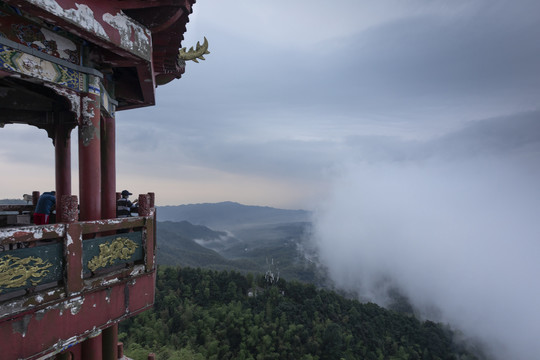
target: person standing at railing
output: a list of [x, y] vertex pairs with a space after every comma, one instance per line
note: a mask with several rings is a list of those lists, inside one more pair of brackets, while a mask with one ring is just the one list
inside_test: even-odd
[[48, 192], [44, 192], [39, 198], [34, 212], [33, 217], [34, 224], [39, 225], [49, 224], [50, 216], [52, 210], [56, 203], [55, 191]]
[[116, 214], [118, 218], [125, 217], [130, 217], [132, 212], [136, 211], [137, 207], [135, 204], [139, 200], [135, 200], [133, 203], [128, 199], [130, 195], [132, 195], [133, 194], [126, 190], [123, 190], [121, 194], [121, 198], [117, 200], [117, 207]]

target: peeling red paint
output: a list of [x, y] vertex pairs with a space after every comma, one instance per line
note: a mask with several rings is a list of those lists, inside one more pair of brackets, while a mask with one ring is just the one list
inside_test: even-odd
[[83, 286], [82, 271], [82, 230], [80, 226], [68, 224], [65, 243], [66, 275], [66, 287], [68, 294], [76, 293], [81, 291]]
[[3, 358], [10, 359], [23, 358], [34, 359], [47, 353], [54, 352], [63, 348], [67, 339], [75, 342], [85, 339], [93, 329], [103, 329], [109, 327], [113, 323], [135, 314], [152, 306], [154, 299], [154, 290], [155, 272], [139, 276], [136, 282], [130, 281], [112, 285], [108, 288], [78, 296], [53, 304], [31, 313], [23, 314], [8, 321], [0, 322], [0, 346]]
[[[154, 300], [155, 270], [153, 266], [154, 210], [150, 209], [151, 216], [122, 219], [99, 220], [46, 226], [35, 226], [15, 231], [1, 230], [0, 235], [0, 242], [32, 238], [36, 233], [40, 233], [63, 238], [65, 251], [64, 256], [66, 263], [66, 277], [64, 286], [17, 298], [0, 303], [0, 348], [9, 349], [4, 355], [8, 358], [25, 358], [34, 359], [45, 354], [53, 353], [84, 340], [92, 329], [104, 329], [125, 318], [131, 316], [152, 306]], [[102, 276], [83, 279], [82, 268], [82, 236], [91, 232], [101, 233], [105, 230], [126, 228], [141, 227], [147, 230], [143, 240], [146, 246], [145, 264], [140, 264], [107, 273]]]
[[[64, 0], [27, 0], [18, 2], [26, 11], [46, 17], [49, 22], [55, 23], [69, 31], [78, 33], [83, 37], [88, 37], [113, 49], [122, 49], [130, 54], [147, 61], [151, 61], [151, 34], [149, 30], [138, 24], [121, 12], [120, 4], [115, 1], [106, 1], [81, 3], [80, 1]], [[130, 27], [134, 29], [135, 36], [131, 40]]]
[[55, 225], [37, 226], [33, 226], [11, 229], [10, 228], [4, 229], [0, 229], [0, 244], [8, 244], [30, 242], [34, 241], [52, 239], [62, 237], [65, 233], [65, 224], [53, 224]]

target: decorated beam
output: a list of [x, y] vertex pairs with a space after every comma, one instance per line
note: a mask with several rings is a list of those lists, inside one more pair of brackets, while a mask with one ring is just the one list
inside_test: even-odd
[[152, 58], [151, 34], [149, 30], [122, 12], [116, 1], [99, 1], [82, 3], [78, 1], [68, 0], [6, 0], [6, 2], [15, 6], [33, 16], [38, 17], [71, 33], [77, 34], [83, 38], [122, 56], [149, 62]]

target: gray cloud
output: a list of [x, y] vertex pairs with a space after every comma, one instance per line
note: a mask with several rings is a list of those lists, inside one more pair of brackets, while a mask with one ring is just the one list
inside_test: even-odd
[[427, 115], [433, 119], [438, 117], [437, 110], [451, 113], [456, 120], [478, 118], [480, 111], [489, 111], [489, 107], [501, 112], [501, 107], [513, 109], [538, 105], [534, 95], [540, 89], [540, 66], [537, 60], [540, 56], [540, 45], [529, 36], [531, 29], [530, 24], [522, 24], [514, 19], [499, 19], [485, 18], [470, 14], [461, 18], [448, 20], [429, 17], [406, 18], [382, 25], [355, 35], [345, 41], [339, 53], [345, 54], [340, 58], [326, 58], [330, 71], [325, 72], [323, 80], [333, 88], [332, 104], [361, 113], [366, 109], [384, 109], [389, 112], [409, 114], [413, 112], [424, 118], [423, 110], [431, 108]]
[[539, 331], [540, 314], [537, 310], [536, 301], [540, 291], [536, 277], [540, 269], [535, 256], [540, 250], [537, 240], [540, 233], [537, 216], [540, 209], [536, 200], [540, 194], [537, 182], [539, 170], [527, 175], [520, 167], [513, 166], [511, 157], [503, 159], [475, 160], [449, 164], [435, 163], [420, 164], [364, 165], [354, 166], [336, 181], [333, 196], [326, 199], [318, 216], [316, 231], [321, 257], [338, 286], [357, 291], [362, 298], [385, 304], [386, 298], [380, 283], [398, 288], [408, 297], [419, 313], [436, 320], [446, 322], [463, 331], [467, 337], [480, 339], [489, 344], [495, 359], [533, 359], [540, 349], [536, 337]]
[[[158, 95], [159, 123], [178, 127], [178, 131], [203, 137], [227, 138], [232, 135], [236, 138], [264, 138], [265, 132], [280, 122], [276, 109], [286, 114], [310, 113], [312, 122], [300, 115], [288, 123], [288, 134], [318, 131], [324, 133], [323, 124], [345, 127], [376, 119], [382, 126], [391, 122], [425, 124], [428, 128], [439, 122], [462, 124], [466, 121], [534, 109], [537, 105], [536, 95], [540, 89], [539, 68], [540, 46], [530, 35], [534, 28], [530, 20], [538, 6], [531, 2], [521, 2], [519, 7], [512, 5], [509, 12], [509, 2], [492, 2], [476, 1], [477, 6], [470, 6], [449, 16], [444, 12], [452, 9], [446, 3], [436, 2], [423, 11], [400, 11], [398, 16], [386, 18], [368, 28], [353, 29], [323, 43], [271, 46], [251, 33], [243, 37], [217, 32], [221, 29], [209, 25], [212, 53], [203, 64], [189, 64], [183, 79], [159, 89]], [[370, 3], [355, 4], [350, 13], [372, 7]], [[422, 8], [422, 2], [409, 1], [411, 8]], [[352, 6], [350, 2], [339, 2], [345, 12]], [[331, 32], [331, 24], [320, 24]], [[270, 35], [260, 34], [263, 40]]]
[[[407, 141], [394, 136], [348, 136], [346, 143], [355, 161], [384, 162], [419, 161], [434, 159], [441, 161], [452, 161], [484, 156], [491, 156], [506, 155], [510, 153], [535, 153], [540, 150], [540, 111], [534, 111], [468, 122], [463, 128], [441, 136], [422, 141]], [[531, 166], [537, 165], [532, 161]]]
[[[195, 5], [184, 44], [189, 47], [204, 36], [209, 39], [211, 54], [201, 64], [189, 63], [182, 79], [158, 88], [155, 107], [117, 113], [119, 172], [136, 176], [137, 172], [154, 173], [171, 179], [189, 175], [186, 168], [193, 166], [244, 175], [267, 176], [293, 182], [316, 180], [320, 183], [345, 158], [365, 158], [373, 161], [387, 157], [401, 159], [427, 157], [446, 141], [443, 136], [466, 126], [469, 121], [506, 116], [511, 123], [514, 114], [538, 111], [537, 95], [540, 89], [540, 46], [531, 34], [537, 33], [539, 6], [534, 0], [505, 1], [501, 0], [448, 1], [399, 0], [373, 1], [340, 0], [334, 2], [297, 0], [283, 8], [280, 4], [258, 4], [245, 0], [229, 4], [208, 0]], [[456, 157], [475, 148], [463, 143], [455, 147]], [[3, 144], [8, 144], [12, 134], [7, 125], [0, 133]], [[484, 152], [490, 145], [476, 143]], [[4, 156], [6, 166], [14, 155]]]
[[322, 201], [316, 216], [315, 235], [321, 258], [338, 286], [357, 292], [360, 297], [384, 304], [388, 301], [387, 292], [388, 288], [398, 288], [407, 296], [420, 315], [447, 323], [464, 332], [467, 337], [482, 341], [494, 359], [532, 359], [540, 350], [536, 337], [540, 330], [540, 313], [535, 303], [540, 291], [536, 277], [540, 270], [536, 257], [540, 250], [538, 240], [540, 233], [539, 210], [540, 144], [539, 111], [473, 122], [465, 128], [429, 141], [406, 141], [389, 138], [350, 138], [350, 145], [356, 149], [357, 157], [342, 167], [335, 179], [331, 194]]

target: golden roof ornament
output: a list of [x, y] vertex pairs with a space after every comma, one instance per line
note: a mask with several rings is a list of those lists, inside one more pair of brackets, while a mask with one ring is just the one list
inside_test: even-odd
[[202, 46], [198, 41], [195, 50], [192, 46], [186, 53], [186, 47], [179, 50], [178, 59], [180, 63], [185, 64], [185, 61], [191, 60], [198, 63], [198, 59], [201, 60], [205, 60], [203, 55], [210, 54], [208, 50], [208, 42], [205, 36]]

